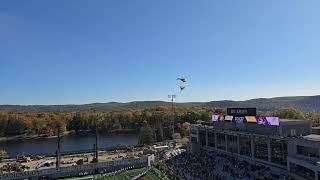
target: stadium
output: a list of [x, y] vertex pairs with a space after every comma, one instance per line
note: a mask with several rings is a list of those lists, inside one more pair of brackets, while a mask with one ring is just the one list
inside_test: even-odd
[[231, 108], [227, 110], [227, 115], [212, 115], [212, 125], [193, 125], [190, 134], [190, 152], [196, 154], [204, 151], [209, 152], [217, 152], [233, 156], [239, 159], [243, 159], [250, 162], [262, 164], [271, 168], [277, 169], [285, 172], [296, 179], [305, 179], [316, 180], [320, 179], [320, 134], [314, 134], [318, 131], [312, 130], [311, 121], [305, 120], [280, 119], [276, 117], [268, 117], [256, 116], [256, 110], [253, 108]]

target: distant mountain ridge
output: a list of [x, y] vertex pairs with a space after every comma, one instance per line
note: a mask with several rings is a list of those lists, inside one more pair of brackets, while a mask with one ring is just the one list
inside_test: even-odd
[[[268, 112], [287, 107], [291, 106], [299, 109], [306, 112], [315, 112], [320, 113], [320, 95], [315, 96], [297, 96], [287, 97], [265, 98], [261, 98], [242, 101], [237, 101], [225, 100], [221, 101], [201, 102], [197, 102], [175, 103], [176, 106], [183, 107], [203, 107], [216, 108], [239, 107], [256, 107], [258, 111]], [[154, 107], [169, 106], [172, 104], [170, 102], [160, 101], [132, 101], [134, 102], [122, 103], [117, 102], [101, 103], [97, 103], [77, 105], [0, 105], [0, 111], [13, 111], [36, 112], [71, 112], [94, 111], [110, 111], [114, 110], [137, 109], [152, 108]]]
[[262, 98], [254, 99], [243, 101], [214, 101], [208, 102], [205, 106], [209, 107], [214, 108], [241, 107], [256, 107], [258, 111], [268, 112], [269, 111], [274, 111], [283, 108], [291, 106], [305, 112], [315, 112], [319, 113], [320, 111], [320, 97], [319, 95], [317, 96], [298, 96], [286, 97], [266, 98]]

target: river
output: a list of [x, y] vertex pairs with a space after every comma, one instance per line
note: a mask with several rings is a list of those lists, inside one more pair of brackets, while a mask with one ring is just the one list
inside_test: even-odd
[[[45, 154], [54, 153], [57, 148], [57, 138], [50, 138], [46, 139], [36, 139], [16, 140], [12, 141], [0, 142], [0, 149], [5, 149], [9, 156], [14, 156], [24, 154], [28, 155], [41, 154]], [[72, 151], [93, 149], [93, 145], [95, 142], [95, 134], [87, 134], [85, 135], [67, 135], [61, 138], [60, 145], [61, 143], [61, 151]], [[105, 148], [118, 146], [119, 144], [124, 145], [138, 145], [138, 136], [134, 134], [120, 134], [115, 135], [105, 134], [101, 134], [99, 137], [99, 148]]]

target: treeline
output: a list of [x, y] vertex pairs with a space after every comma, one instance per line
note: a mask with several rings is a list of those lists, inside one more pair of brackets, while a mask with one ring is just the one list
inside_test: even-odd
[[[174, 136], [176, 138], [187, 137], [188, 135], [191, 124], [205, 122], [210, 122], [211, 116], [213, 114], [225, 114], [225, 111], [220, 109], [215, 109], [195, 107], [191, 108], [175, 108], [174, 114], [175, 124], [175, 135], [172, 134], [172, 111], [170, 107], [159, 107], [140, 110], [126, 110], [107, 112], [57, 112], [53, 113], [43, 112], [0, 112], [0, 136], [28, 135], [53, 136], [57, 134], [57, 128], [59, 125], [61, 133], [68, 131], [73, 131], [76, 133], [84, 131], [95, 131], [96, 127], [100, 133], [107, 133], [115, 131], [140, 131], [141, 143], [151, 143], [155, 141], [160, 141], [166, 139], [170, 139]], [[260, 112], [259, 115], [277, 116], [281, 118], [296, 119], [305, 119], [312, 120], [314, 126], [320, 126], [320, 114], [303, 112], [291, 107], [272, 112], [266, 113]]]
[[311, 120], [312, 122], [312, 126], [315, 127], [320, 126], [320, 115], [319, 113], [315, 113], [305, 112], [299, 110], [293, 107], [289, 107], [287, 108], [283, 108], [274, 112], [265, 113], [261, 112], [260, 111], [259, 115], [272, 116], [278, 117], [281, 119], [294, 119], [307, 120]]
[[[84, 131], [95, 131], [96, 127], [100, 133], [111, 132], [117, 130], [138, 130], [149, 127], [153, 129], [156, 140], [166, 139], [172, 137], [172, 111], [170, 107], [161, 107], [157, 108], [140, 110], [129, 110], [106, 112], [72, 112], [68, 113], [64, 112], [57, 112], [53, 113], [43, 112], [0, 112], [0, 136], [27, 135], [37, 135], [52, 136], [57, 134], [57, 128], [59, 124], [60, 132], [71, 131], [79, 132]], [[220, 113], [223, 111], [214, 109], [202, 108], [175, 108], [174, 115], [176, 132], [179, 132], [183, 136], [187, 136], [187, 133], [185, 129], [187, 129], [185, 122], [190, 123], [195, 123], [201, 121], [209, 121], [213, 113]]]

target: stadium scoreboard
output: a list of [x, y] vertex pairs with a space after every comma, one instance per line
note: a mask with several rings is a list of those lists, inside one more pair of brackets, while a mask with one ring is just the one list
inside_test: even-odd
[[257, 111], [256, 108], [227, 108], [227, 115], [228, 115], [236, 117], [251, 116], [255, 116], [257, 115]]
[[221, 122], [225, 122], [244, 123], [251, 123], [263, 125], [268, 125], [279, 126], [280, 122], [278, 117], [258, 116], [257, 117], [257, 112], [256, 108], [227, 108], [227, 112], [226, 115], [216, 114], [212, 115], [212, 121], [215, 122], [219, 121]]

